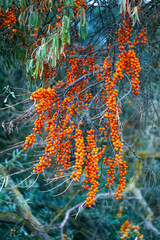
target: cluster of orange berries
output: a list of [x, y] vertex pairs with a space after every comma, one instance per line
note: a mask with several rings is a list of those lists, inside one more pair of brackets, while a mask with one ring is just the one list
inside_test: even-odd
[[121, 218], [120, 217], [122, 216], [123, 206], [120, 206], [119, 212], [117, 213], [117, 217]]
[[88, 146], [86, 146], [87, 153], [85, 170], [86, 174], [85, 173], [86, 179], [84, 179], [84, 181], [86, 184], [86, 185], [81, 186], [85, 189], [88, 189], [89, 185], [88, 184], [89, 182], [91, 185], [87, 194], [86, 205], [89, 207], [91, 207], [95, 201], [95, 197], [97, 192], [98, 192], [99, 183], [97, 180], [100, 176], [99, 172], [99, 168], [98, 163], [101, 158], [104, 154], [106, 146], [104, 144], [102, 148], [98, 148], [96, 145], [95, 137], [95, 131], [91, 129], [86, 132], [88, 134], [86, 138]]
[[41, 114], [40, 113], [39, 119], [38, 117], [34, 123], [35, 127], [34, 126], [33, 130], [36, 134], [40, 134], [40, 130], [41, 130], [44, 124], [44, 122], [45, 116]]
[[[86, 150], [83, 137], [84, 133], [82, 130], [78, 129], [74, 122], [70, 120], [72, 116], [74, 118], [79, 111], [78, 107], [81, 111], [84, 101], [89, 102], [93, 96], [89, 89], [82, 94], [80, 94], [87, 86], [88, 80], [84, 78], [84, 80], [77, 83], [69, 90], [67, 95], [61, 102], [56, 92], [61, 86], [63, 89], [63, 84], [59, 82], [52, 88], [45, 89], [41, 88], [32, 94], [30, 99], [36, 102], [36, 109], [39, 116], [34, 123], [35, 127], [33, 129], [36, 134], [41, 134], [40, 130], [44, 124], [46, 125], [45, 130], [48, 134], [46, 138], [47, 143], [45, 148], [45, 152], [43, 156], [39, 158], [39, 162], [34, 167], [34, 172], [40, 173], [44, 170], [46, 166], [50, 167], [51, 165], [50, 159], [54, 156], [55, 160], [58, 164], [57, 170], [59, 170], [59, 175], [56, 174], [55, 177], [61, 177], [64, 170], [69, 168], [70, 164], [71, 152], [73, 145], [70, 140], [74, 138], [75, 144], [75, 163], [73, 166], [73, 170], [71, 177], [75, 181], [79, 180], [82, 173], [84, 163], [88, 164], [89, 168], [85, 168], [87, 180], [92, 185], [89, 190], [88, 197], [86, 201], [86, 206], [91, 206], [95, 200], [94, 198], [97, 191], [99, 183], [96, 180], [99, 170], [98, 165], [99, 160], [104, 153], [105, 147], [99, 149], [94, 146], [94, 149], [92, 150], [93, 145], [88, 136], [87, 140], [90, 147]], [[92, 72], [94, 58], [87, 56], [86, 59], [81, 57], [75, 57], [73, 62], [69, 57], [68, 62], [70, 65], [70, 73], [68, 70], [67, 74], [65, 86], [68, 86], [76, 81], [80, 76], [85, 76], [87, 72]], [[79, 94], [78, 101], [71, 103], [75, 94]], [[73, 52], [72, 49], [72, 58], [78, 51], [85, 51], [81, 48]], [[85, 66], [88, 70], [83, 71]], [[92, 155], [88, 152], [93, 151]], [[87, 133], [90, 135], [93, 131]], [[24, 149], [28, 148], [24, 145]], [[93, 158], [91, 162], [91, 155]]]
[[[139, 229], [140, 229], [138, 225], [136, 226], [132, 224], [127, 220], [126, 220], [123, 225], [121, 225], [120, 233], [121, 235], [121, 239], [125, 239], [126, 238], [128, 239], [130, 237], [136, 237], [136, 239], [143, 239], [144, 237], [141, 233], [140, 235]], [[119, 211], [117, 214], [117, 216], [119, 219], [122, 215], [123, 209], [124, 209], [123, 206], [120, 206]], [[135, 235], [137, 236], [132, 236]]]
[[28, 147], [33, 145], [36, 141], [35, 136], [36, 138], [36, 134], [30, 134], [27, 138], [26, 136], [26, 140], [24, 146], [23, 144], [24, 150], [28, 150]]
[[[45, 121], [48, 126], [44, 129], [48, 132], [47, 143], [45, 150], [45, 154], [43, 158], [47, 159], [52, 156], [57, 155], [55, 160], [58, 161], [58, 165], [62, 165], [63, 169], [67, 169], [69, 165], [70, 156], [71, 150], [70, 150], [72, 146], [69, 140], [71, 134], [75, 128], [74, 123], [70, 124], [70, 119], [69, 115], [74, 117], [76, 112], [77, 108], [75, 108], [75, 104], [72, 104], [69, 108], [69, 104], [72, 99], [71, 95], [75, 92], [69, 91], [70, 97], [66, 97], [62, 102], [60, 108], [60, 103], [59, 98], [54, 90], [64, 85], [58, 82], [56, 86], [51, 89], [50, 88], [46, 89], [41, 88], [31, 95], [31, 100], [38, 102], [36, 106], [37, 112], [41, 116], [35, 120], [35, 126], [33, 130], [38, 134], [40, 134], [40, 131]], [[34, 171], [41, 172], [44, 170], [43, 162], [41, 160], [39, 164], [35, 166]], [[81, 91], [85, 86], [81, 83], [75, 87], [75, 91]], [[56, 127], [57, 114], [58, 110], [61, 116], [58, 122]], [[67, 78], [67, 82], [69, 82], [65, 84], [68, 85], [73, 81], [70, 82], [70, 78]], [[91, 97], [90, 92], [87, 96], [88, 102]], [[61, 174], [63, 174], [61, 168], [59, 167]], [[76, 71], [73, 71], [74, 73], [78, 77]], [[81, 74], [81, 70], [79, 70], [79, 74]], [[63, 142], [64, 138], [66, 141]], [[54, 109], [55, 113], [53, 114]], [[76, 139], [78, 140], [78, 136]], [[64, 114], [65, 111], [65, 116]]]
[[146, 44], [147, 40], [146, 35], [146, 27], [144, 27], [139, 33], [139, 35], [135, 37], [134, 44], [135, 45], [140, 44], [138, 43], [145, 44]]
[[67, 235], [65, 234], [64, 233], [62, 240], [67, 240], [67, 237], [66, 239]]
[[73, 181], [76, 181], [80, 179], [80, 175], [82, 174], [82, 169], [85, 159], [86, 154], [85, 151], [85, 146], [84, 141], [83, 134], [82, 130], [78, 129], [76, 129], [75, 132], [75, 145], [76, 149], [75, 154], [75, 166], [74, 164], [73, 168], [75, 171], [76, 172], [72, 172], [72, 174], [71, 178], [73, 178]]
[[[64, 48], [65, 55], [61, 55], [56, 68], [60, 70], [63, 66], [66, 71], [66, 78], [62, 81], [58, 81], [56, 85], [51, 88], [44, 89], [44, 88], [39, 89], [31, 95], [31, 100], [36, 102], [37, 118], [34, 124], [33, 130], [36, 134], [41, 134], [41, 130], [44, 125], [46, 136], [46, 144], [43, 156], [39, 158], [39, 162], [34, 167], [34, 172], [41, 173], [48, 166], [49, 168], [52, 164], [52, 157], [55, 160], [59, 174], [54, 174], [57, 178], [62, 176], [67, 169], [72, 168], [73, 170], [70, 177], [75, 181], [80, 181], [80, 177], [85, 173], [84, 185], [82, 187], [89, 190], [87, 194], [86, 204], [89, 208], [95, 201], [95, 197], [98, 190], [99, 184], [98, 180], [99, 176], [99, 163], [102, 158], [104, 165], [108, 167], [107, 173], [108, 175], [106, 187], [112, 186], [115, 181], [115, 172], [118, 168], [120, 172], [120, 178], [116, 194], [116, 199], [121, 199], [121, 195], [124, 191], [126, 179], [127, 168], [126, 163], [122, 158], [123, 140], [120, 120], [121, 108], [118, 96], [119, 96], [118, 84], [123, 78], [131, 79], [130, 82], [132, 89], [133, 97], [138, 96], [140, 87], [139, 74], [141, 70], [139, 60], [135, 55], [134, 46], [138, 43], [134, 43], [132, 32], [131, 22], [126, 12], [121, 28], [116, 34], [118, 37], [119, 55], [114, 74], [112, 74], [112, 64], [111, 57], [106, 57], [102, 68], [97, 67], [95, 63], [95, 57], [93, 54], [93, 47], [89, 46], [87, 50], [83, 47], [72, 45], [71, 49]], [[101, 100], [105, 106], [103, 126], [99, 128], [99, 135], [92, 129], [87, 131], [81, 127], [83, 119], [79, 122], [80, 113], [84, 113], [93, 103], [98, 104]], [[93, 98], [94, 91], [91, 91], [89, 74], [97, 71], [96, 78], [100, 85], [102, 81], [104, 90], [101, 93], [101, 99]], [[111, 139], [114, 151], [114, 157], [105, 157], [105, 152], [106, 146], [98, 147], [96, 140], [100, 136], [102, 141]], [[35, 142], [35, 137], [30, 135], [24, 146], [25, 151]], [[46, 71], [46, 78], [49, 79], [54, 72], [46, 64], [46, 69], [48, 69], [48, 74]], [[141, 39], [145, 43], [145, 29], [144, 28], [136, 40]], [[71, 153], [74, 153], [74, 161], [71, 161]], [[110, 43], [109, 48], [113, 47]], [[82, 53], [87, 56], [81, 56]], [[38, 41], [36, 44], [40, 44]]]
[[120, 184], [118, 184], [117, 188], [117, 192], [115, 193], [116, 197], [116, 199], [121, 199], [121, 198], [120, 194], [123, 193], [125, 186], [125, 178], [126, 170], [127, 166], [125, 165], [125, 161], [122, 160], [122, 148], [123, 144], [121, 141], [119, 130], [119, 117], [121, 110], [120, 106], [117, 103], [118, 89], [116, 89], [116, 85], [117, 77], [113, 75], [113, 78], [107, 78], [106, 83], [106, 91], [108, 94], [106, 104], [107, 109], [108, 107], [108, 111], [104, 115], [107, 121], [107, 126], [105, 127], [109, 128], [110, 132], [110, 136], [112, 137], [112, 142], [114, 149], [117, 153], [116, 154], [112, 159], [108, 159], [108, 162], [110, 170], [107, 171], [109, 177], [107, 178], [107, 182], [106, 186], [108, 187], [112, 185], [113, 185], [115, 177], [114, 176], [115, 168], [118, 164], [120, 168]]
[[9, 28], [8, 29], [11, 33], [10, 39], [11, 38], [13, 38], [13, 36], [17, 31], [18, 30], [14, 28], [15, 25], [17, 21], [16, 16], [16, 11], [17, 13], [16, 6], [14, 5], [5, 12], [2, 10], [0, 10], [0, 29], [5, 27]]
[[43, 172], [46, 166], [48, 167], [52, 166], [51, 165], [50, 161], [51, 163], [51, 158], [48, 158], [48, 159], [43, 156], [39, 158], [39, 163], [36, 164], [36, 167], [34, 167], [33, 172], [36, 172], [38, 174], [42, 172], [42, 170]]
[[[115, 33], [118, 37], [119, 49], [120, 53], [118, 62], [116, 64], [116, 68], [115, 73], [111, 77], [111, 58], [108, 57], [105, 59], [103, 67], [101, 71], [98, 75], [98, 81], [102, 81], [105, 76], [106, 80], [105, 82], [106, 86], [106, 94], [103, 90], [101, 97], [106, 104], [107, 112], [104, 114], [105, 118], [106, 128], [110, 131], [110, 135], [112, 138], [112, 142], [114, 149], [116, 153], [112, 159], [108, 158], [104, 158], [104, 164], [110, 166], [107, 172], [108, 176], [106, 186], [108, 187], [113, 185], [115, 179], [114, 174], [117, 165], [119, 166], [120, 172], [120, 182], [117, 187], [116, 199], [121, 199], [121, 195], [124, 191], [126, 179], [125, 176], [127, 172], [127, 167], [125, 161], [122, 160], [122, 149], [123, 145], [122, 140], [122, 133], [120, 129], [120, 122], [119, 118], [121, 112], [121, 108], [119, 103], [117, 102], [117, 98], [119, 94], [117, 87], [117, 83], [122, 79], [126, 77], [130, 77], [130, 82], [132, 89], [133, 97], [137, 96], [140, 92], [139, 93], [140, 86], [139, 75], [140, 69], [141, 71], [139, 60], [136, 56], [133, 46], [137, 44], [137, 39], [142, 39], [142, 44], [146, 44], [146, 29], [144, 28], [136, 39], [136, 43], [132, 38], [133, 29], [131, 26], [131, 21], [126, 11], [125, 15], [124, 15], [126, 19], [123, 19], [121, 28]], [[112, 45], [110, 43], [108, 49], [110, 49]], [[105, 130], [103, 128], [103, 132], [107, 135]], [[104, 138], [107, 139], [107, 136]]]
[[105, 81], [105, 87], [106, 93], [103, 92], [102, 98], [106, 105], [107, 110], [104, 115], [105, 118], [106, 128], [109, 131], [105, 131], [105, 128], [101, 128], [98, 130], [104, 132], [105, 138], [107, 141], [108, 137], [108, 136], [107, 132], [110, 131], [109, 135], [111, 136], [114, 149], [117, 153], [115, 155], [112, 159], [108, 158], [104, 158], [104, 164], [105, 166], [109, 165], [109, 169], [107, 171], [108, 176], [107, 180], [106, 187], [112, 186], [114, 183], [115, 176], [114, 175], [115, 169], [119, 164], [120, 170], [120, 184], [117, 185], [116, 199], [120, 199], [121, 198], [120, 194], [124, 191], [125, 185], [125, 181], [126, 168], [125, 161], [122, 161], [122, 149], [123, 143], [121, 143], [121, 141], [119, 131], [119, 123], [118, 123], [121, 110], [120, 106], [117, 103], [118, 89], [116, 88], [116, 84], [118, 80], [118, 79], [122, 79], [122, 74], [119, 70], [119, 68], [116, 69], [116, 73], [111, 76], [111, 58], [107, 57], [104, 62], [103, 67], [100, 74], [98, 75], [98, 79], [100, 76], [100, 80], [103, 76], [106, 80]]
[[137, 226], [132, 224], [131, 224], [127, 219], [121, 227], [120, 234], [121, 232], [121, 239], [124, 239], [133, 236], [133, 234], [136, 234], [136, 239], [144, 239], [144, 236], [143, 235], [139, 233], [139, 229], [140, 229], [138, 225]]

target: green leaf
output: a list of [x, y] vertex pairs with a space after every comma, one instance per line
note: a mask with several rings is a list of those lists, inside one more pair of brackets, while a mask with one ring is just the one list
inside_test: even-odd
[[55, 37], [56, 42], [55, 49], [55, 54], [57, 58], [58, 55], [59, 45], [59, 41], [58, 34], [56, 34], [56, 39]]
[[4, 13], [6, 13], [6, 2], [7, 1], [3, 0], [3, 5]]
[[85, 11], [83, 7], [81, 12], [82, 14], [82, 18], [81, 16], [82, 20], [82, 26], [85, 26], [86, 20]]
[[49, 0], [49, 8], [52, 9], [53, 5], [52, 0]]
[[9, 91], [10, 93], [10, 86], [8, 85], [2, 89], [4, 90], [3, 94], [7, 93]]
[[41, 49], [41, 57], [40, 61], [42, 62], [46, 55], [46, 52], [45, 43]]
[[82, 38], [85, 39], [85, 33], [84, 26], [82, 26], [81, 29]]
[[74, 4], [74, 0], [70, 0], [70, 5], [73, 9]]
[[39, 68], [39, 61], [37, 61], [36, 64], [36, 68], [33, 74], [37, 79]]
[[85, 29], [87, 35], [88, 33], [88, 25], [89, 25], [87, 21], [86, 20]]
[[71, 8], [69, 8], [69, 12], [70, 18], [71, 20], [75, 18], [73, 13], [73, 9]]
[[21, 23], [22, 15], [22, 13], [21, 13], [18, 18], [19, 23]]
[[32, 58], [29, 63], [28, 69], [30, 72], [32, 76], [33, 71], [33, 67], [34, 61]]
[[42, 77], [43, 71], [44, 67], [43, 69], [43, 62], [41, 66], [40, 79]]
[[70, 26], [70, 21], [68, 17], [66, 18], [67, 26], [67, 30], [69, 30]]
[[70, 32], [68, 30], [66, 37], [66, 43], [70, 44]]
[[4, 187], [6, 188], [8, 185], [9, 177], [7, 175]]
[[17, 97], [15, 95], [14, 92], [10, 92], [10, 93], [14, 99], [15, 98]]
[[56, 43], [55, 35], [53, 35], [52, 46], [53, 49], [55, 49], [55, 41]]
[[38, 20], [38, 11], [36, 11], [35, 14], [35, 23], [34, 28], [38, 27], [37, 26]]

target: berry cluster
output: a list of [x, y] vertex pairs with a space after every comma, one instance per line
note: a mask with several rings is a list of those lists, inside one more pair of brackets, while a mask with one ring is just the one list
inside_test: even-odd
[[144, 236], [143, 235], [139, 233], [139, 229], [140, 229], [138, 225], [137, 226], [132, 224], [127, 220], [126, 220], [122, 226], [121, 224], [121, 229], [120, 231], [121, 235], [121, 239], [125, 239], [125, 238], [127, 239], [135, 234], [137, 236], [134, 238], [139, 239], [144, 239]]
[[[31, 95], [31, 100], [36, 102], [37, 118], [35, 122], [33, 130], [36, 134], [31, 134], [26, 140], [24, 147], [25, 150], [35, 142], [35, 136], [38, 134], [43, 134], [42, 126], [44, 130], [45, 144], [44, 154], [39, 158], [39, 162], [34, 167], [34, 172], [41, 173], [47, 166], [52, 167], [54, 158], [56, 168], [59, 172], [54, 175], [58, 178], [62, 176], [66, 171], [70, 172], [70, 176], [73, 181], [80, 181], [82, 175], [84, 183], [82, 187], [87, 190], [88, 189], [86, 204], [89, 208], [95, 202], [95, 198], [99, 185], [99, 165], [102, 160], [107, 169], [108, 174], [106, 187], [113, 186], [115, 179], [115, 173], [118, 168], [120, 178], [117, 186], [116, 199], [120, 199], [125, 187], [127, 168], [126, 163], [123, 159], [122, 155], [123, 145], [123, 139], [120, 119], [121, 109], [119, 94], [119, 85], [129, 81], [132, 93], [134, 98], [139, 94], [140, 87], [139, 74], [141, 70], [139, 60], [136, 56], [135, 51], [135, 46], [137, 42], [143, 45], [146, 41], [146, 31], [144, 28], [136, 39], [134, 37], [130, 19], [126, 11], [120, 30], [116, 31], [118, 51], [118, 59], [115, 65], [110, 55], [106, 57], [102, 67], [97, 66], [95, 62], [95, 57], [91, 44], [86, 50], [83, 46], [72, 44], [72, 48], [64, 49], [64, 55], [60, 54], [56, 69], [52, 69], [46, 64], [44, 73], [47, 80], [62, 68], [66, 72], [66, 76], [61, 82], [60, 80], [51, 88], [48, 87], [39, 89]], [[83, 124], [83, 119], [89, 108], [93, 105], [96, 112], [99, 105], [104, 109], [103, 114], [100, 114], [102, 124], [101, 127], [87, 125], [88, 131]], [[112, 156], [106, 157], [107, 151], [103, 141], [112, 143], [113, 151]], [[92, 79], [89, 75], [95, 75], [93, 86], [97, 84], [99, 89], [99, 97], [95, 93], [95, 87], [91, 89]], [[78, 7], [83, 1], [75, 1]], [[110, 44], [108, 49], [112, 50], [112, 45]], [[40, 45], [40, 39], [35, 43]], [[77, 6], [74, 11], [77, 11]]]
[[14, 34], [17, 32], [17, 28], [16, 30], [14, 27], [17, 21], [16, 17], [17, 9], [16, 11], [16, 6], [14, 5], [5, 12], [3, 11], [5, 10], [0, 10], [0, 29], [2, 29], [7, 28], [11, 33], [10, 38], [12, 39]]
[[30, 134], [27, 138], [26, 136], [26, 140], [25, 143], [23, 147], [24, 147], [24, 150], [28, 150], [28, 147], [33, 145], [36, 141], [35, 136], [36, 138], [36, 134]]

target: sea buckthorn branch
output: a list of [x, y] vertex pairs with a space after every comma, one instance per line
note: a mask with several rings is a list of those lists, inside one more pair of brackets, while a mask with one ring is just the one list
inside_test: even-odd
[[[117, 199], [120, 198], [120, 194], [124, 191], [125, 185], [126, 180], [125, 179], [126, 170], [127, 166], [125, 165], [125, 161], [122, 161], [122, 148], [123, 144], [121, 141], [118, 128], [119, 114], [120, 116], [121, 109], [119, 103], [117, 106], [118, 89], [116, 89], [116, 85], [119, 80], [123, 79], [125, 75], [130, 76], [131, 73], [131, 82], [133, 97], [139, 94], [139, 89], [140, 87], [138, 78], [139, 76], [140, 66], [138, 58], [136, 58], [135, 53], [133, 49], [134, 47], [131, 40], [133, 28], [130, 28], [131, 22], [126, 12], [126, 20], [123, 20], [123, 25], [116, 34], [118, 37], [118, 42], [123, 44], [119, 46], [119, 51], [121, 52], [119, 56], [119, 60], [116, 64], [116, 71], [111, 79], [109, 75], [107, 75], [106, 90], [108, 94], [106, 106], [108, 107], [108, 112], [105, 113], [105, 117], [109, 120], [108, 122], [111, 133], [114, 150], [118, 152], [112, 160], [107, 160], [107, 164], [109, 164], [110, 170], [108, 170], [108, 177], [106, 187], [111, 186], [114, 182], [115, 177], [114, 176], [115, 168], [118, 164], [120, 168], [120, 183], [117, 187], [117, 193], [115, 193]], [[130, 44], [130, 50], [126, 51], [125, 48], [124, 43]], [[108, 58], [104, 61], [109, 61]], [[106, 64], [104, 64], [105, 69]], [[123, 72], [126, 71], [126, 74]], [[106, 165], [106, 160], [105, 163]]]
[[[140, 83], [139, 79], [140, 65], [139, 60], [136, 56], [134, 46], [140, 43], [144, 45], [146, 41], [145, 32], [145, 28], [134, 40], [132, 23], [127, 12], [123, 16], [122, 24], [116, 34], [117, 37], [118, 57], [115, 63], [110, 55], [106, 57], [101, 68], [95, 64], [95, 55], [93, 55], [93, 48], [91, 45], [88, 54], [85, 54], [85, 48], [74, 45], [68, 49], [64, 49], [66, 56], [61, 56], [57, 64], [57, 69], [65, 68], [66, 72], [66, 76], [62, 81], [58, 81], [52, 88], [42, 88], [31, 94], [31, 100], [36, 101], [37, 118], [35, 122], [33, 130], [35, 134], [31, 134], [26, 140], [24, 147], [25, 150], [34, 144], [36, 139], [35, 135], [43, 135], [44, 130], [46, 137], [44, 153], [39, 159], [39, 163], [34, 166], [34, 172], [41, 173], [46, 167], [50, 167], [55, 164], [58, 172], [54, 176], [59, 179], [63, 174], [67, 173], [71, 170], [70, 175], [73, 180], [81, 182], [81, 177], [85, 171], [85, 176], [83, 188], [89, 189], [86, 201], [86, 205], [90, 207], [94, 203], [99, 184], [99, 165], [102, 160], [107, 169], [108, 178], [107, 179], [106, 187], [110, 187], [114, 185], [116, 172], [118, 169], [120, 178], [117, 186], [116, 199], [120, 199], [125, 187], [127, 169], [126, 162], [122, 159], [123, 139], [120, 119], [121, 109], [121, 100], [128, 95], [124, 94], [121, 98], [120, 85], [123, 84], [126, 89], [129, 81], [130, 90], [127, 94], [132, 90], [133, 98], [139, 95]], [[106, 147], [108, 142], [112, 142], [113, 154], [109, 156], [106, 152]], [[110, 43], [107, 50], [113, 47]], [[85, 129], [84, 124], [89, 130]]]
[[[47, 159], [47, 164], [45, 161], [43, 156], [41, 159], [40, 157], [40, 164], [44, 164], [42, 167], [42, 171], [44, 169], [44, 165], [47, 165], [48, 161]], [[39, 113], [43, 112], [39, 110], [39, 105], [43, 106], [42, 105], [42, 101], [44, 104], [44, 100], [42, 100], [40, 104], [36, 104], [38, 105], [36, 106], [38, 110]], [[42, 95], [44, 98], [48, 90], [47, 90], [43, 92], [46, 93]], [[46, 106], [47, 105], [47, 108], [45, 108], [43, 107], [44, 112], [48, 107], [48, 104], [47, 104], [43, 105]], [[60, 148], [65, 150], [66, 148], [67, 147], [62, 146], [64, 147], [62, 147]], [[61, 176], [62, 172], [61, 173], [61, 169], [59, 169], [60, 171], [60, 175], [58, 176]], [[67, 104], [69, 100], [68, 98], [68, 100], [66, 98], [65, 102], [67, 100]], [[63, 164], [61, 160], [61, 163], [58, 164], [62, 165]], [[77, 170], [77, 166], [75, 166], [76, 171]], [[78, 174], [80, 174], [80, 171], [78, 171]], [[56, 153], [55, 151], [51, 154], [55, 153], [54, 154]], [[38, 128], [38, 132], [39, 134], [39, 130]], [[58, 159], [60, 156], [59, 154]], [[39, 119], [38, 122], [39, 124]], [[57, 144], [56, 147], [57, 149]], [[54, 150], [53, 148], [52, 151]], [[37, 130], [36, 128], [35, 130]], [[37, 98], [38, 100], [38, 97]], [[39, 165], [38, 166], [39, 168]]]

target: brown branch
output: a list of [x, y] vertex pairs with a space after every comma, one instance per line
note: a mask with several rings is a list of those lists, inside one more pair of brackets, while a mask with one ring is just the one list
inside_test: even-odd
[[[85, 206], [85, 201], [83, 201], [69, 209], [66, 213], [64, 218], [60, 226], [61, 232], [61, 239], [63, 239], [64, 231], [65, 226], [67, 222], [69, 219], [70, 215], [75, 209], [79, 208], [79, 210], [77, 214], [76, 213], [76, 217], [81, 210], [82, 210], [83, 206]], [[107, 199], [114, 196], [114, 194], [113, 193], [109, 194], [111, 193], [99, 193], [101, 194], [97, 194], [96, 199], [97, 200], [102, 200]], [[89, 233], [90, 235], [90, 232]]]
[[63, 220], [60, 227], [61, 231], [61, 239], [63, 240], [64, 230], [64, 228], [69, 218], [71, 213], [76, 209], [80, 207], [86, 203], [84, 202], [80, 202], [80, 203], [74, 206], [67, 211]]
[[5, 125], [8, 125], [7, 129], [9, 133], [9, 134], [13, 131], [14, 123], [18, 124], [28, 120], [36, 113], [36, 109], [34, 105], [32, 105], [29, 109], [23, 112], [23, 114], [7, 123], [5, 123], [5, 120], [2, 124], [3, 129], [4, 128], [5, 131], [6, 129]]

